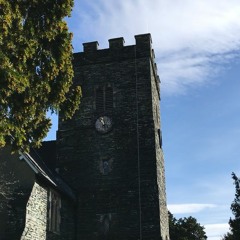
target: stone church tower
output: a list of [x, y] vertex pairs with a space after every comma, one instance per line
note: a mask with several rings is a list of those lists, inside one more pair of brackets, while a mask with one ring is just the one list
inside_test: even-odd
[[76, 227], [77, 234], [76, 239], [89, 240], [165, 240], [169, 240], [168, 217], [166, 202], [164, 164], [161, 135], [161, 126], [159, 112], [159, 103], [160, 97], [159, 80], [152, 47], [150, 34], [135, 35], [136, 44], [131, 46], [124, 46], [124, 38], [109, 39], [109, 49], [98, 49], [98, 42], [84, 43], [84, 51], [74, 54], [74, 69], [75, 73], [74, 84], [82, 86], [83, 96], [79, 110], [71, 120], [63, 121], [59, 117], [59, 127], [57, 135], [58, 165], [60, 175], [75, 191], [78, 197], [75, 215], [77, 220]]

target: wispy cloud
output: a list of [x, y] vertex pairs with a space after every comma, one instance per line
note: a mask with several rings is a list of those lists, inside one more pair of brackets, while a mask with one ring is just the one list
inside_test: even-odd
[[169, 211], [173, 214], [183, 214], [196, 213], [204, 210], [208, 208], [213, 208], [217, 207], [216, 205], [212, 204], [204, 204], [190, 203], [188, 204], [172, 204], [168, 205], [168, 207]]
[[211, 77], [218, 73], [224, 66], [220, 64], [228, 62], [239, 56], [240, 46], [240, 9], [239, 0], [208, 0], [196, 1], [188, 0], [182, 1], [172, 0], [168, 1], [158, 0], [152, 0], [151, 3], [147, 0], [124, 0], [120, 1], [110, 0], [94, 0], [90, 1], [84, 0], [80, 2], [75, 2], [75, 10], [73, 13], [74, 24], [69, 20], [71, 29], [74, 33], [74, 46], [77, 51], [79, 48], [79, 42], [86, 41], [98, 40], [102, 47], [107, 47], [107, 39], [122, 36], [126, 39], [126, 45], [134, 43], [133, 35], [148, 32], [152, 34], [154, 46], [156, 53], [159, 70], [162, 82], [162, 88], [164, 92], [169, 94], [182, 92], [188, 88], [198, 85], [211, 83]]

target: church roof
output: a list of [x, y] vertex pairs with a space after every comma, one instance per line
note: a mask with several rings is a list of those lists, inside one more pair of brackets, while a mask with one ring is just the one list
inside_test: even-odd
[[57, 157], [56, 150], [56, 140], [51, 140], [53, 141], [46, 141], [42, 142], [42, 144], [40, 148], [36, 149], [32, 149], [30, 150], [30, 154], [32, 157], [37, 159], [38, 158], [42, 159], [49, 169], [50, 168], [51, 170], [55, 170]]
[[56, 141], [47, 141], [49, 142], [44, 142], [41, 148], [39, 149], [31, 149], [30, 153], [22, 152], [20, 152], [20, 158], [24, 159], [26, 163], [30, 166], [37, 176], [44, 180], [55, 188], [62, 193], [66, 195], [72, 199], [72, 200], [76, 200], [76, 196], [72, 189], [68, 185], [59, 175], [54, 169], [56, 161]]

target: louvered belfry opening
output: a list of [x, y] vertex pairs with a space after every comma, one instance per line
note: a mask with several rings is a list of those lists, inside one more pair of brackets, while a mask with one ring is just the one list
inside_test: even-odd
[[111, 112], [113, 108], [113, 90], [111, 86], [107, 86], [105, 89], [105, 111], [107, 112]]
[[96, 92], [95, 105], [96, 103], [96, 112], [100, 114], [106, 113], [111, 114], [111, 113], [113, 109], [113, 90], [112, 86], [108, 86], [110, 85], [102, 87], [97, 87]]
[[104, 112], [104, 92], [102, 87], [98, 87], [96, 90], [96, 110], [99, 114], [100, 113]]

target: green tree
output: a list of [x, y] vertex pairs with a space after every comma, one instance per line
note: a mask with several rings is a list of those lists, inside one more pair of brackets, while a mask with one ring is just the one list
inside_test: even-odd
[[234, 180], [235, 190], [235, 197], [231, 205], [231, 209], [234, 216], [234, 218], [230, 218], [229, 223], [230, 228], [230, 232], [223, 236], [222, 240], [239, 240], [240, 234], [240, 180], [236, 175], [235, 173], [232, 173], [232, 179]]
[[223, 236], [222, 239], [223, 240], [235, 240], [232, 234], [233, 233], [229, 233], [229, 232]]
[[203, 240], [207, 239], [206, 232], [205, 234], [204, 227], [199, 224], [196, 219], [190, 216], [190, 217], [181, 218], [177, 220], [169, 211], [169, 223], [170, 239], [173, 240]]
[[169, 228], [170, 238], [171, 240], [175, 240], [178, 239], [179, 228], [177, 219], [175, 218], [171, 212], [168, 212], [169, 218]]
[[72, 45], [71, 43], [72, 35], [69, 31], [64, 18], [70, 15], [74, 0], [0, 0], [0, 109], [0, 148], [10, 142], [15, 149], [22, 147], [26, 150], [31, 146], [38, 146], [49, 130], [51, 125], [50, 119], [46, 117], [47, 110], [55, 113], [61, 110], [66, 119], [71, 117], [79, 105], [81, 96], [81, 90], [79, 86], [72, 86], [73, 71], [72, 62]]

